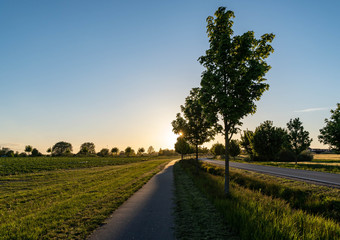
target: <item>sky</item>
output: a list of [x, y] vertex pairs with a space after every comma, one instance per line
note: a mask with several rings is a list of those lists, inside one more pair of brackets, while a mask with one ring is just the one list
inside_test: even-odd
[[[34, 1], [4, 0], [0, 2], [0, 101], [1, 105], [0, 124], [0, 146], [22, 152], [25, 145], [31, 145], [43, 153], [58, 141], [72, 142], [74, 152], [78, 152], [81, 144], [85, 142], [95, 142], [96, 149], [117, 147], [123, 151], [128, 145], [135, 149], [152, 146], [157, 150], [161, 148], [173, 148], [177, 137], [172, 132], [171, 122], [175, 117], [191, 88], [199, 87], [203, 68], [197, 60], [209, 47], [206, 31], [206, 18], [214, 13], [222, 5], [235, 12], [234, 32], [238, 35], [250, 30], [259, 38], [263, 34], [273, 32], [276, 36], [272, 44], [275, 50], [267, 61], [272, 67], [266, 76], [270, 88], [257, 103], [257, 112], [253, 115], [245, 117], [241, 129], [253, 130], [265, 120], [272, 120], [275, 126], [284, 127], [291, 118], [299, 117], [313, 141], [311, 147], [328, 148], [318, 141], [319, 129], [324, 127], [324, 119], [330, 117], [330, 112], [340, 101], [340, 79], [339, 64], [340, 60], [339, 1], [288, 0], [242, 0], [183, 0], [161, 1], [150, 0], [106, 1], [69, 0], [49, 1], [38, 0]], [[220, 135], [214, 141], [205, 145], [209, 148], [213, 142], [224, 142]]]

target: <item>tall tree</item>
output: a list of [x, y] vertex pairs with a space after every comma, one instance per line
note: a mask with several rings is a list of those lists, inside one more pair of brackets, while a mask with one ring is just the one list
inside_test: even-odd
[[255, 113], [256, 109], [255, 101], [259, 100], [264, 91], [269, 89], [269, 85], [265, 83], [265, 74], [269, 71], [270, 67], [264, 60], [273, 52], [273, 47], [269, 44], [274, 38], [274, 34], [263, 34], [260, 39], [255, 39], [254, 32], [249, 31], [239, 36], [234, 34], [232, 29], [233, 23], [234, 13], [224, 7], [220, 7], [215, 13], [215, 18], [210, 15], [207, 19], [207, 31], [209, 39], [210, 47], [206, 52], [206, 55], [199, 58], [200, 63], [207, 69], [202, 74], [202, 102], [205, 107], [207, 113], [214, 113], [208, 118], [215, 123], [221, 118], [223, 125], [223, 134], [225, 138], [225, 193], [229, 194], [229, 143], [233, 135], [238, 130], [237, 126], [242, 124], [240, 120], [247, 115]]
[[183, 112], [184, 118], [179, 114], [177, 114], [176, 119], [172, 123], [173, 128], [173, 132], [177, 134], [182, 133], [184, 139], [194, 146], [195, 146], [196, 158], [196, 162], [198, 162], [198, 146], [213, 139], [216, 132], [216, 128], [214, 127], [216, 124], [209, 121], [208, 116], [203, 110], [203, 108], [200, 102], [200, 97], [201, 97], [199, 88], [193, 88], [190, 92], [190, 96], [186, 97], [184, 106], [181, 104], [181, 111]]
[[330, 145], [331, 148], [340, 153], [340, 103], [337, 103], [337, 107], [335, 110], [331, 110], [331, 115], [330, 119], [325, 119], [326, 126], [324, 128], [320, 129], [320, 134], [318, 137], [320, 142]]
[[291, 150], [295, 153], [296, 163], [297, 165], [297, 156], [303, 151], [307, 149], [310, 145], [312, 141], [313, 140], [309, 138], [309, 132], [304, 130], [304, 128], [302, 125], [302, 123], [299, 118], [294, 118], [296, 119], [289, 119], [291, 120], [287, 123], [288, 135], [288, 139]]

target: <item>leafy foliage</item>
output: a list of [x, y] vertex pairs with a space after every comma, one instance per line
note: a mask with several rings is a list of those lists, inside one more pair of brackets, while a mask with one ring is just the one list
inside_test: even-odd
[[190, 91], [190, 95], [185, 99], [185, 106], [181, 105], [181, 110], [183, 113], [184, 119], [179, 112], [176, 117], [176, 120], [172, 121], [173, 132], [177, 134], [183, 134], [183, 138], [191, 144], [196, 147], [196, 159], [198, 155], [198, 146], [213, 139], [214, 135], [216, 134], [216, 130], [213, 125], [208, 119], [206, 114], [204, 113], [203, 108], [200, 102], [200, 88], [194, 88]]
[[111, 149], [111, 153], [117, 155], [119, 151], [120, 150], [116, 147], [114, 147]]
[[243, 136], [241, 133], [241, 139], [240, 144], [249, 155], [252, 155], [253, 153], [252, 147], [253, 135], [254, 135], [253, 131], [248, 130], [244, 130], [246, 131], [243, 131]]
[[71, 143], [66, 142], [62, 141], [57, 143], [52, 147], [52, 155], [54, 156], [58, 156], [69, 155], [72, 151], [72, 147]]
[[[204, 106], [206, 113], [210, 115], [208, 118], [212, 123], [217, 124], [220, 117], [223, 123], [223, 133], [225, 137], [225, 141], [226, 153], [225, 158], [227, 166], [229, 161], [229, 142], [241, 123], [241, 119], [249, 114], [255, 113], [256, 109], [255, 101], [259, 100], [264, 91], [269, 89], [269, 85], [265, 83], [265, 74], [269, 71], [270, 67], [264, 60], [274, 51], [270, 44], [274, 38], [274, 34], [263, 34], [260, 39], [256, 39], [254, 32], [249, 31], [241, 35], [234, 35], [234, 31], [232, 30], [234, 13], [221, 6], [215, 13], [215, 18], [210, 15], [207, 19], [207, 30], [210, 46], [205, 55], [199, 58], [200, 63], [207, 69], [202, 73], [201, 90], [202, 94], [201, 101]], [[229, 193], [229, 178], [227, 173], [226, 175], [225, 192]], [[228, 173], [229, 168], [225, 168]]]
[[231, 140], [230, 143], [230, 156], [234, 158], [235, 160], [235, 157], [239, 155], [241, 152], [239, 141], [235, 140]]
[[190, 153], [190, 146], [185, 140], [183, 137], [179, 137], [178, 136], [177, 141], [175, 144], [175, 151], [180, 154], [181, 154], [181, 157], [183, 161], [183, 155], [186, 154]]
[[300, 118], [297, 118], [293, 119], [289, 119], [291, 120], [287, 123], [288, 135], [288, 139], [290, 146], [291, 150], [296, 154], [296, 156], [300, 154], [303, 151], [307, 149], [312, 141], [313, 140], [309, 138], [309, 132], [304, 130], [302, 123], [299, 119]]
[[218, 156], [226, 154], [225, 153], [225, 146], [223, 144], [217, 143], [215, 144], [213, 144], [210, 151], [211, 151], [211, 152], [214, 156]]
[[93, 142], [87, 142], [83, 143], [80, 147], [80, 149], [79, 153], [82, 154], [96, 154], [95, 150], [95, 146]]
[[271, 161], [276, 160], [278, 154], [287, 144], [287, 134], [285, 130], [281, 128], [274, 127], [272, 121], [266, 121], [257, 127], [254, 133], [252, 146], [254, 153], [255, 157], [261, 160], [267, 161]]
[[337, 107], [335, 110], [331, 110], [331, 115], [330, 119], [325, 119], [326, 126], [324, 128], [320, 129], [319, 141], [325, 144], [330, 144], [331, 148], [340, 153], [340, 103], [337, 103]]

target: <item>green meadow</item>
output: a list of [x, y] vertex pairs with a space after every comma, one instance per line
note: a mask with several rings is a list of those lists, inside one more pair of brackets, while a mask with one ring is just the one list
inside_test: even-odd
[[47, 158], [1, 159], [0, 194], [0, 239], [84, 239], [108, 217], [117, 208], [165, 165], [171, 159], [129, 158]]

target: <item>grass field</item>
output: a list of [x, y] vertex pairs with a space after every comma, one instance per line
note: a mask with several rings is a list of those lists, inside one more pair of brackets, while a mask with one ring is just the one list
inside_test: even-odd
[[[0, 239], [83, 239], [104, 221], [112, 212], [145, 183], [167, 163], [169, 159], [145, 160], [139, 159], [119, 159], [119, 163], [111, 159], [77, 159], [57, 158], [51, 159], [45, 158], [38, 164], [38, 159], [26, 158], [21, 161], [22, 170], [18, 167], [3, 171], [0, 177]], [[5, 160], [1, 159], [1, 163], [10, 166]], [[32, 168], [27, 167], [30, 159]], [[88, 162], [84, 166], [83, 160]], [[48, 161], [52, 161], [50, 168]]]
[[[279, 182], [279, 186], [275, 192], [275, 179], [261, 179], [261, 175], [242, 175], [244, 171], [239, 170], [231, 181], [231, 193], [229, 197], [225, 196], [223, 191], [224, 187], [224, 177], [211, 174], [205, 171], [201, 171], [197, 174], [193, 164], [188, 161], [182, 161], [181, 165], [203, 194], [208, 197], [215, 207], [220, 213], [225, 223], [230, 225], [236, 233], [238, 233], [241, 239], [340, 239], [340, 229], [339, 222], [335, 220], [339, 213], [335, 213], [333, 217], [327, 216], [323, 216], [323, 212], [313, 213], [312, 207], [314, 203], [324, 207], [328, 205], [317, 201], [310, 205], [310, 209], [308, 209], [308, 202], [304, 205], [298, 204], [294, 205], [294, 202], [305, 197], [306, 202], [312, 199], [313, 194], [320, 193], [324, 190], [323, 198], [327, 203], [328, 199], [339, 201], [339, 194], [338, 190], [315, 186], [308, 188], [312, 185], [301, 186], [293, 181], [287, 182]], [[216, 173], [217, 170], [205, 170]], [[252, 185], [252, 180], [258, 180]]]
[[32, 173], [36, 172], [56, 170], [61, 169], [74, 169], [95, 167], [119, 165], [131, 163], [145, 161], [153, 158], [151, 157], [27, 157], [19, 158], [21, 157], [15, 158], [0, 158], [0, 176], [11, 175], [26, 173]]

